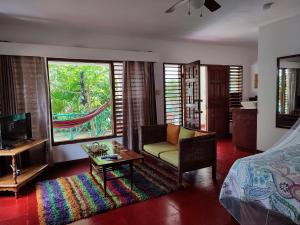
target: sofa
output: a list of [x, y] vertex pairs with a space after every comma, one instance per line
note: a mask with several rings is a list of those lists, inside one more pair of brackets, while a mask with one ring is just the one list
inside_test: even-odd
[[179, 137], [176, 143], [176, 137], [174, 141], [169, 141], [168, 127], [171, 125], [168, 124], [164, 125], [141, 126], [139, 130], [139, 146], [141, 154], [153, 158], [174, 169], [178, 172], [178, 183], [181, 187], [183, 173], [207, 167], [212, 167], [212, 178], [216, 180], [216, 134], [213, 132], [197, 131], [180, 127], [179, 136], [184, 129], [184, 133], [189, 133], [188, 137]]

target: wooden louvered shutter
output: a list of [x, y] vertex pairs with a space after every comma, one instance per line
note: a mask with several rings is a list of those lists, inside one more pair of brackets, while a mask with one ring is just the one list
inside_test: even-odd
[[184, 101], [184, 120], [183, 125], [187, 128], [196, 129], [200, 129], [201, 119], [201, 115], [200, 106], [201, 102], [200, 97], [200, 61], [197, 61], [187, 64], [184, 65], [183, 79]]
[[123, 84], [123, 63], [121, 62], [113, 62], [113, 68], [114, 88], [114, 95], [115, 115], [115, 130], [116, 128], [115, 135], [118, 136], [122, 136], [123, 134], [123, 100], [122, 96]]
[[[241, 107], [242, 96], [243, 78], [243, 67], [241, 66], [230, 66], [230, 70], [229, 89], [229, 107], [232, 108], [237, 108]], [[232, 114], [230, 111], [229, 118], [230, 123], [232, 120]]]
[[165, 115], [165, 123], [170, 123], [178, 125], [182, 125], [182, 86], [181, 80], [182, 74], [182, 65], [180, 64], [164, 64], [164, 93]]

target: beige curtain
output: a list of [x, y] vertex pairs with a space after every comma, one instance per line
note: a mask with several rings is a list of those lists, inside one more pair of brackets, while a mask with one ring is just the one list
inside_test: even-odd
[[17, 113], [16, 112], [16, 108], [15, 89], [13, 75], [12, 61], [12, 57], [8, 56], [5, 56], [1, 55], [0, 58], [0, 116], [8, 115]]
[[[45, 59], [40, 57], [10, 56], [0, 56], [0, 116], [27, 112], [31, 113], [33, 138], [35, 139], [44, 138], [48, 138], [50, 141], [49, 123], [50, 123], [48, 77], [46, 73]], [[32, 150], [29, 155], [26, 153], [22, 154], [22, 166], [26, 166], [26, 162], [35, 163], [46, 160], [49, 163], [51, 163], [50, 144], [49, 140], [47, 144], [46, 152], [36, 149]], [[10, 159], [0, 159], [0, 175], [10, 171], [9, 165]]]
[[44, 58], [38, 57], [17, 56], [13, 58], [13, 70], [15, 86], [16, 106], [16, 112], [19, 113], [27, 112], [31, 113], [33, 139], [43, 138], [47, 138], [49, 139], [46, 151], [46, 155], [41, 151], [38, 150], [31, 153], [30, 157], [31, 161], [38, 161], [43, 160], [46, 156], [46, 160], [50, 163], [52, 162], [50, 151], [50, 128], [49, 130], [50, 119], [49, 94], [48, 77], [46, 73], [46, 63]]
[[155, 89], [154, 76], [154, 72], [153, 63], [149, 62], [124, 62], [124, 68], [123, 91], [123, 144], [128, 148], [132, 150], [138, 150], [138, 130], [141, 125], [151, 125], [157, 123], [156, 112]]
[[[12, 57], [8, 56], [5, 56], [1, 55], [0, 58], [0, 117], [2, 116], [14, 114], [16, 113], [16, 108], [15, 89], [13, 75], [12, 61]], [[0, 157], [0, 176], [1, 176], [10, 172], [11, 170], [9, 164], [10, 166], [11, 161], [10, 157]]]

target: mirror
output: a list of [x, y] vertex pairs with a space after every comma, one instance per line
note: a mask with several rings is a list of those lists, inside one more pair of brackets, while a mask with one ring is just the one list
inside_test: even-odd
[[295, 122], [297, 121], [300, 116], [300, 55], [294, 55], [292, 56], [281, 57], [277, 59], [278, 70], [277, 87], [277, 104], [276, 123], [276, 127], [284, 128], [288, 128], [292, 127]]

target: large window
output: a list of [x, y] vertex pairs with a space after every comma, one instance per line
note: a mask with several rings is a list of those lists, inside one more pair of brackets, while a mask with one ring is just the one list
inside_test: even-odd
[[182, 124], [182, 85], [181, 81], [182, 75], [182, 65], [180, 64], [164, 64], [164, 89], [165, 111], [165, 122], [179, 125]]
[[[118, 95], [118, 101], [115, 93], [120, 91], [122, 88], [119, 83], [115, 85], [116, 79], [122, 79], [123, 67], [123, 63], [107, 62], [93, 62], [67, 61], [63, 60], [49, 59], [48, 65], [50, 88], [52, 124], [53, 143], [76, 142], [91, 139], [110, 137], [123, 134], [117, 129], [120, 129], [115, 119], [119, 108], [115, 108], [116, 103], [119, 106], [122, 101]], [[118, 75], [113, 74], [114, 71], [118, 72]], [[120, 118], [119, 113], [116, 118]]]

